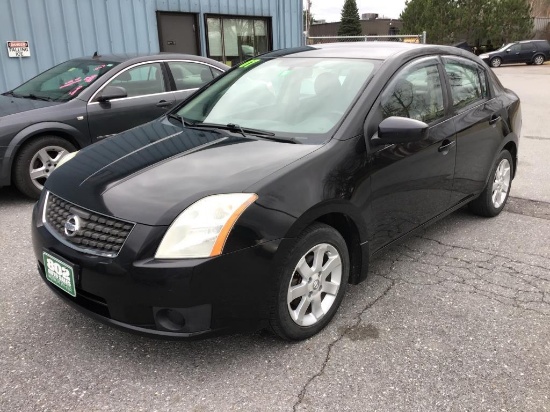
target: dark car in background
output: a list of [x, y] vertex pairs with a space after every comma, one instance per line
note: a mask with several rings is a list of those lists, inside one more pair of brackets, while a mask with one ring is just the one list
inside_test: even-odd
[[20, 191], [29, 197], [38, 198], [45, 181], [65, 154], [74, 151], [112, 135], [155, 119], [198, 89], [225, 71], [228, 67], [216, 61], [198, 56], [175, 54], [163, 54], [143, 56], [132, 55], [108, 55], [96, 56], [73, 59], [60, 64], [40, 74], [16, 88], [0, 95], [0, 187], [15, 184]]
[[498, 67], [503, 64], [522, 63], [540, 65], [550, 59], [550, 43], [546, 40], [531, 40], [527, 41], [521, 41], [507, 44], [497, 50], [479, 55], [479, 57], [492, 67]]
[[268, 328], [286, 339], [305, 339], [320, 331], [333, 317], [344, 296], [347, 284], [365, 280], [371, 258], [393, 243], [467, 204], [476, 214], [496, 217], [504, 208], [516, 170], [521, 118], [518, 95], [503, 87], [494, 74], [477, 56], [453, 47], [386, 42], [360, 42], [317, 45], [271, 52], [243, 63], [219, 77], [162, 118], [80, 150], [53, 173], [33, 211], [32, 234], [37, 267], [42, 280], [62, 299], [90, 316], [126, 330], [166, 337], [192, 337], [243, 329]]

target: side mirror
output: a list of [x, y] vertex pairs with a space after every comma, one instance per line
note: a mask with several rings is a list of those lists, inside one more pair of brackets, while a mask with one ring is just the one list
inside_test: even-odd
[[103, 91], [97, 96], [96, 100], [100, 102], [107, 102], [114, 99], [124, 98], [128, 96], [127, 91], [123, 87], [117, 86], [108, 86], [103, 89]]
[[374, 145], [382, 145], [414, 142], [422, 140], [426, 138], [428, 133], [428, 125], [425, 123], [414, 119], [393, 116], [383, 120], [378, 127], [378, 131], [371, 139], [371, 143]]
[[511, 52], [511, 49], [507, 49], [506, 52], [509, 53]]

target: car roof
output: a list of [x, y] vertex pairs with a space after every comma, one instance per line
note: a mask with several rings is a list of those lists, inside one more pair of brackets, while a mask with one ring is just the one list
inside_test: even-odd
[[227, 69], [228, 66], [208, 58], [202, 56], [178, 53], [166, 53], [162, 52], [160, 53], [154, 53], [150, 54], [146, 53], [131, 53], [109, 54], [99, 54], [96, 56], [83, 56], [76, 59], [76, 60], [87, 59], [96, 59], [100, 61], [108, 61], [120, 63], [126, 62], [133, 63], [138, 63], [153, 60], [191, 60], [209, 63], [210, 65], [215, 63], [218, 67]]
[[417, 44], [393, 41], [371, 41], [373, 42], [331, 43], [314, 45], [282, 50], [266, 53], [261, 57], [303, 57], [334, 58], [362, 58], [378, 60], [386, 60], [394, 56], [405, 53], [432, 54], [441, 53], [459, 55], [465, 54], [455, 47], [448, 46]]

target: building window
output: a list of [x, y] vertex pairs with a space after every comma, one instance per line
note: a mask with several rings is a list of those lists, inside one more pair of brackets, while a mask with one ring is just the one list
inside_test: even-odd
[[271, 49], [270, 28], [269, 26], [270, 22], [268, 18], [244, 17], [239, 17], [207, 16], [206, 21], [207, 31], [208, 57], [232, 66], [238, 63], [256, 55], [267, 52]]

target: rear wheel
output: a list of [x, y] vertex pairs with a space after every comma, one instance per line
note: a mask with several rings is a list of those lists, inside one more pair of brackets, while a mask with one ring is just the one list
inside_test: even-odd
[[317, 223], [308, 228], [297, 238], [296, 242], [281, 267], [278, 274], [279, 284], [270, 319], [270, 326], [272, 331], [284, 339], [291, 340], [299, 340], [306, 339], [316, 334], [328, 324], [336, 312], [343, 298], [349, 277], [349, 258], [346, 244], [340, 233], [328, 225]]
[[540, 55], [538, 55], [534, 57], [533, 62], [534, 64], [539, 65], [543, 64], [544, 62], [544, 56]]
[[500, 66], [502, 62], [501, 58], [497, 57], [495, 57], [489, 61], [492, 67], [496, 67], [495, 68]]
[[469, 203], [470, 210], [476, 214], [488, 217], [493, 217], [498, 215], [504, 207], [508, 198], [511, 186], [513, 171], [513, 162], [509, 151], [505, 150], [501, 153], [495, 165], [492, 170], [490, 178], [486, 187], [479, 197]]
[[40, 196], [41, 191], [46, 180], [55, 169], [60, 160], [67, 154], [76, 150], [74, 146], [65, 139], [55, 136], [42, 136], [31, 141], [24, 146], [19, 152], [14, 160], [13, 179], [15, 186], [24, 194], [29, 197], [36, 199]]

